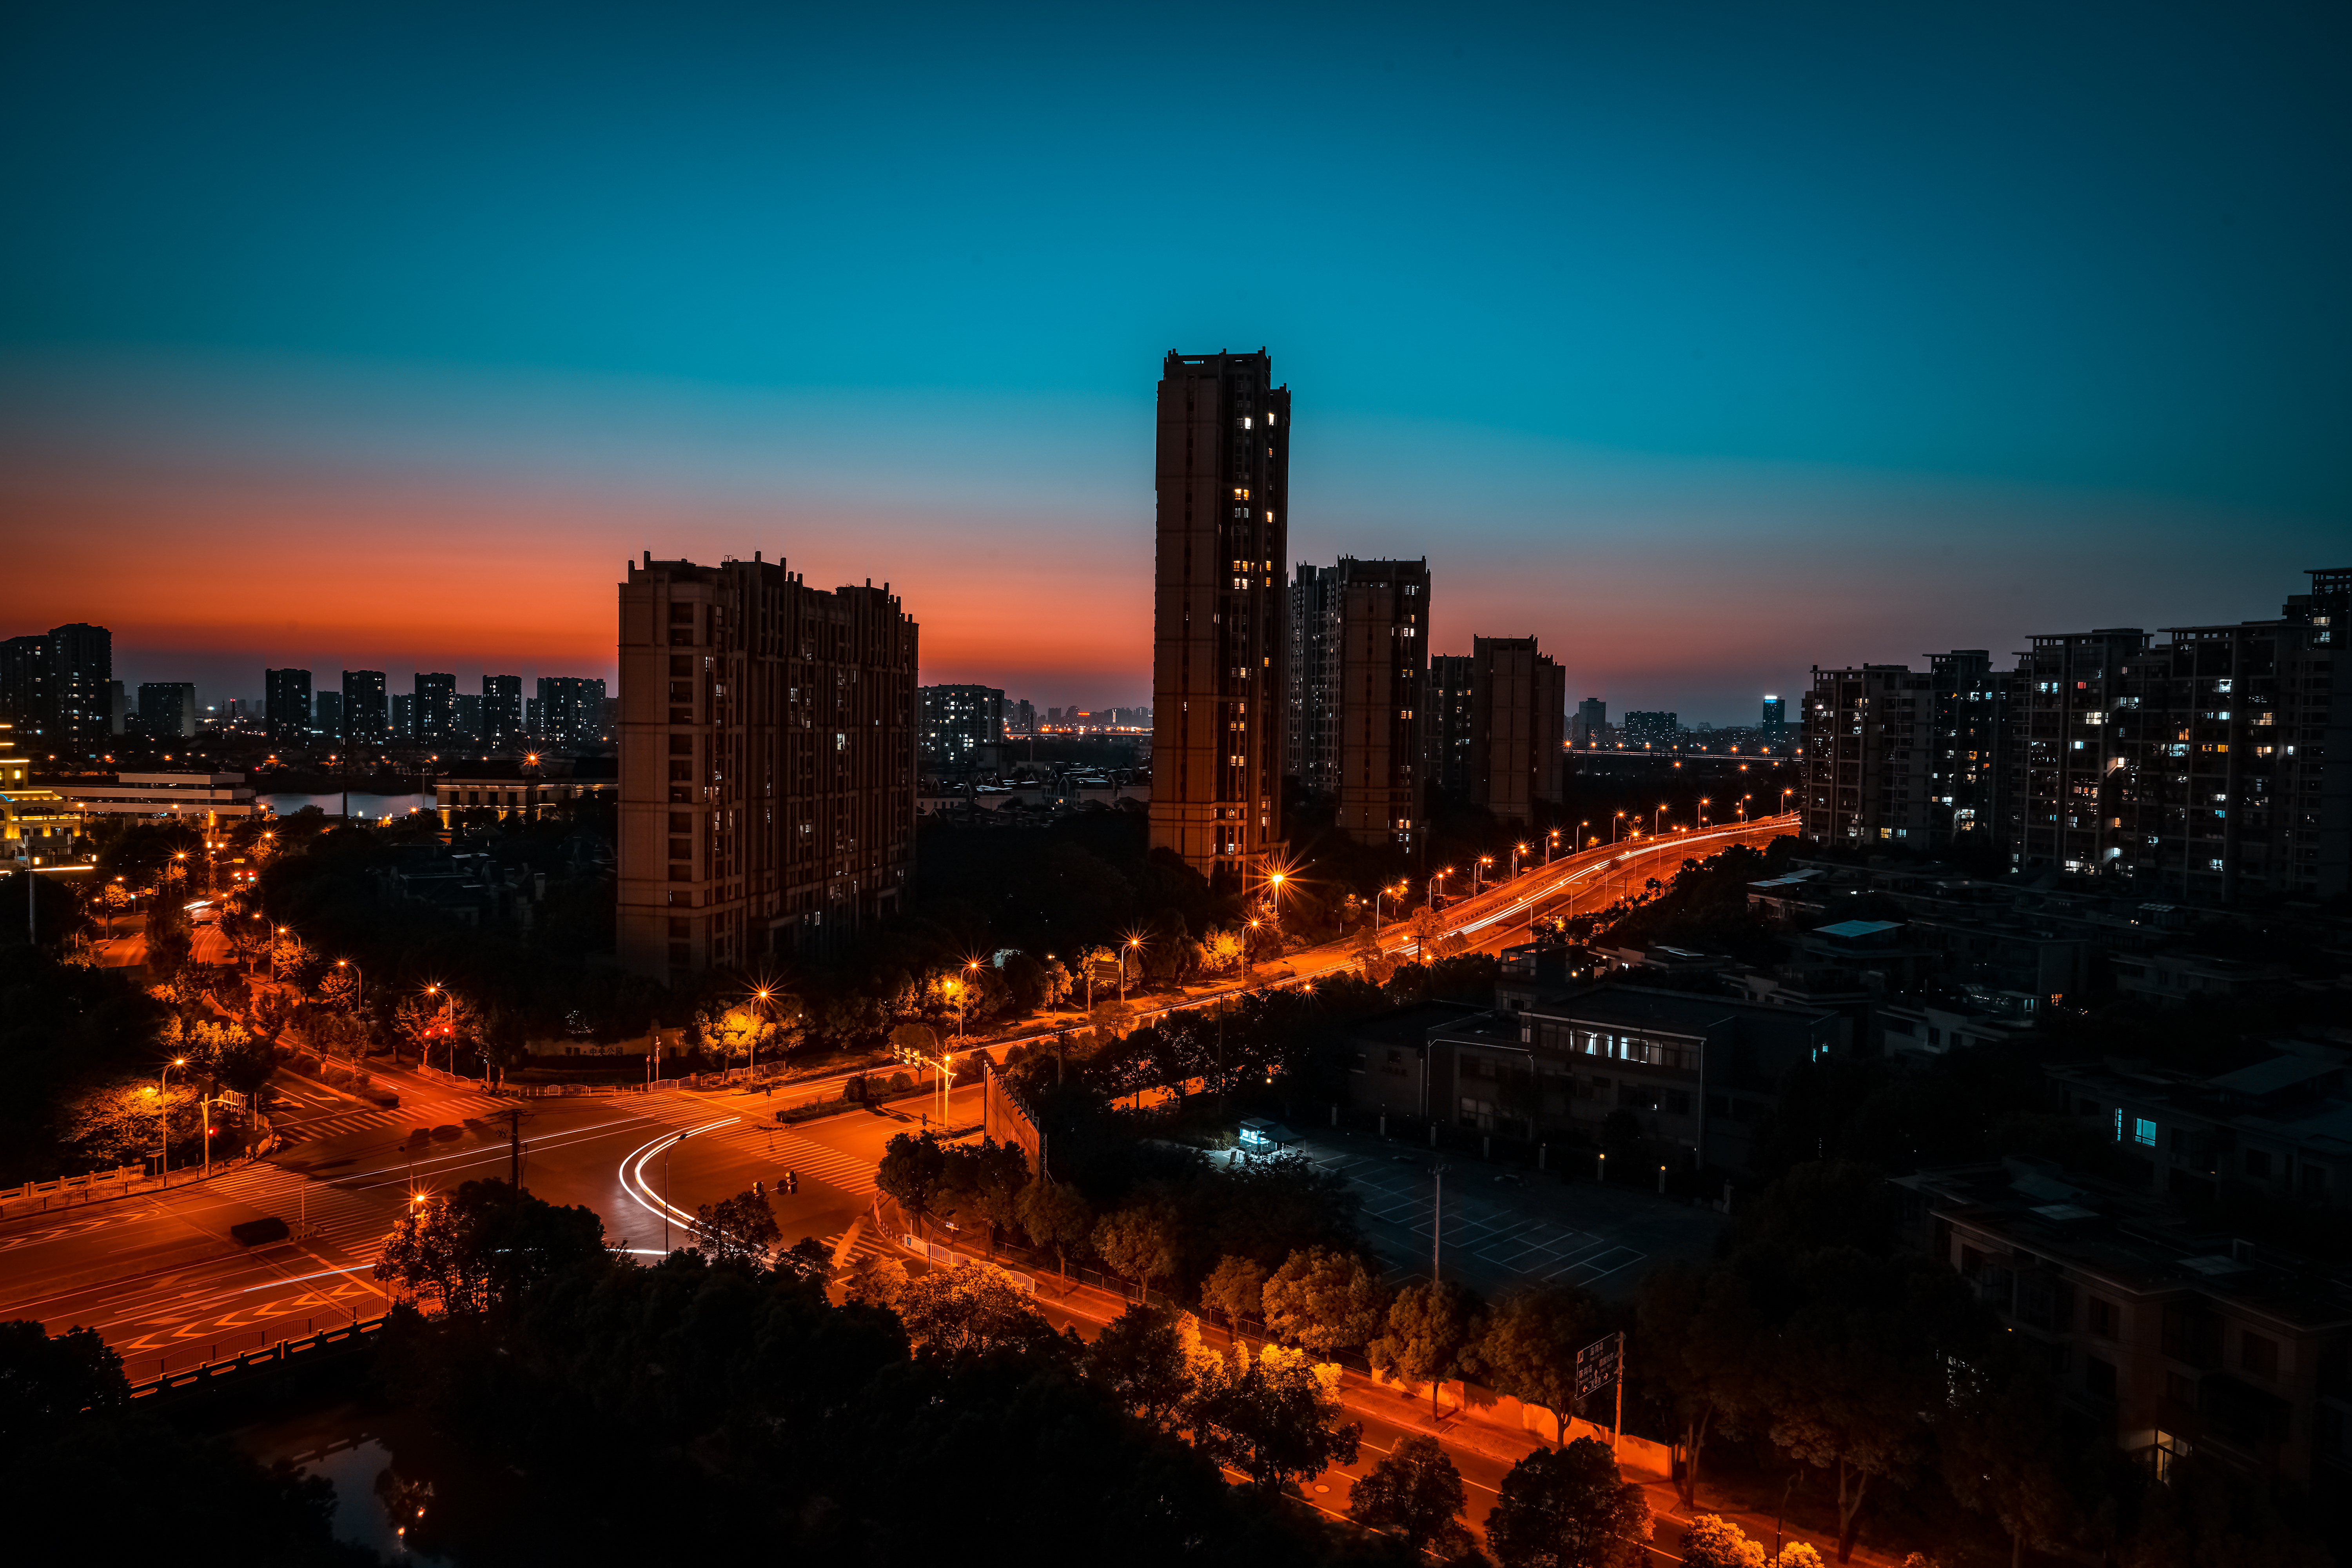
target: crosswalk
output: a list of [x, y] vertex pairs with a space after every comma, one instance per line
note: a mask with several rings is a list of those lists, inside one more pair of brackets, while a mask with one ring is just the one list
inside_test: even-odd
[[515, 1102], [492, 1094], [473, 1093], [389, 1109], [370, 1109], [273, 1126], [286, 1143], [318, 1141], [352, 1132], [383, 1129], [411, 1130], [458, 1122], [510, 1108]]
[[786, 1128], [745, 1120], [707, 1134], [728, 1145], [754, 1154], [779, 1172], [793, 1171], [805, 1179], [814, 1179], [847, 1194], [863, 1197], [876, 1192], [875, 1165], [868, 1161], [820, 1144]]

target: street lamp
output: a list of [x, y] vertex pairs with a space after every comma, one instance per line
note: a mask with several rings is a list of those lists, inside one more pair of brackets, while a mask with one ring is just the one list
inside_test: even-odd
[[1250, 963], [1251, 959], [1249, 932], [1255, 931], [1263, 923], [1259, 918], [1253, 917], [1247, 923], [1243, 938], [1244, 985], [1244, 992], [1250, 987]]
[[1780, 812], [1785, 815], [1788, 810], [1788, 797], [1793, 793], [1792, 788], [1783, 788], [1780, 793]]
[[363, 975], [359, 965], [355, 964], [345, 959], [337, 959], [336, 965], [337, 969], [350, 968], [354, 977], [353, 1010], [357, 1011], [363, 999]]
[[1662, 833], [1663, 811], [1667, 808], [1664, 803], [1661, 803], [1654, 816], [1654, 836]]
[[1511, 862], [1510, 879], [1514, 880], [1518, 874], [1520, 858], [1529, 852], [1530, 847], [1523, 842], [1514, 845]]
[[1381, 901], [1389, 896], [1403, 896], [1407, 890], [1407, 885], [1402, 882], [1393, 888], [1384, 886], [1377, 890], [1375, 901], [1375, 939], [1382, 927]]
[[1127, 1000], [1127, 983], [1125, 973], [1125, 965], [1129, 952], [1139, 949], [1142, 941], [1139, 935], [1130, 934], [1118, 952], [1120, 999], [1123, 1005]]
[[[442, 1032], [448, 1055], [446, 1070], [454, 1075], [454, 994], [435, 984], [425, 987], [425, 994], [440, 996], [444, 1004]], [[425, 1065], [429, 1066], [429, 1048], [425, 1052]]]
[[1558, 848], [1561, 830], [1556, 827], [1549, 831], [1544, 864], [1549, 865]]
[[168, 1074], [173, 1068], [185, 1067], [186, 1058], [176, 1058], [165, 1066], [159, 1076], [159, 1106], [162, 1117], [161, 1151], [161, 1167], [159, 1174], [168, 1186], [169, 1153], [169, 1124]]
[[1710, 797], [1700, 797], [1699, 805], [1697, 826], [1699, 829], [1704, 830], [1706, 824], [1706, 808], [1710, 803]]
[[1612, 847], [1618, 839], [1619, 832], [1622, 826], [1622, 820], [1626, 815], [1625, 811], [1620, 810], [1614, 814], [1615, 819], [1612, 823], [1612, 830], [1611, 843]]
[[1433, 874], [1429, 881], [1427, 898], [1433, 909], [1437, 897], [1443, 892], [1443, 882], [1454, 873], [1454, 868], [1446, 867]]
[[1474, 899], [1483, 889], [1483, 879], [1484, 869], [1494, 864], [1494, 857], [1490, 855], [1483, 855], [1478, 858], [1474, 869]]

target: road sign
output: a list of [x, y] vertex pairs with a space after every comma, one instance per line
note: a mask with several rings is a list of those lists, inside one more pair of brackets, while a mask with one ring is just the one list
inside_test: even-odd
[[1612, 1334], [1580, 1350], [1576, 1356], [1577, 1394], [1580, 1399], [1618, 1380], [1622, 1363], [1622, 1334]]
[[247, 1110], [247, 1096], [239, 1091], [230, 1090], [221, 1090], [213, 1097], [217, 1102], [240, 1111]]

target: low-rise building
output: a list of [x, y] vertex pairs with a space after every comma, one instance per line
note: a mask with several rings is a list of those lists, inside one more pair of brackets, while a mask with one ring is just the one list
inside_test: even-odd
[[2056, 1110], [2091, 1121], [2112, 1139], [2125, 1166], [2148, 1194], [2209, 1203], [2230, 1186], [2313, 1204], [2352, 1205], [2352, 1098], [2347, 1098], [2346, 1067], [2352, 1044], [2298, 1040], [2276, 1041], [2273, 1055], [2215, 1076], [2114, 1058], [2098, 1064], [2053, 1065], [2045, 1072]]
[[2167, 1204], [2039, 1162], [2012, 1159], [2000, 1164], [1930, 1170], [1895, 1179], [1913, 1244], [1968, 1279], [1977, 1297], [2062, 1385], [2070, 1405], [2127, 1452], [2147, 1457], [2158, 1470], [2192, 1451], [2252, 1474], [2274, 1475], [2302, 1485], [2347, 1480], [2352, 1394], [2343, 1370], [2347, 1338], [2352, 1338], [2352, 1268], [2189, 1228]]
[[1654, 1145], [1681, 1150], [1685, 1169], [1745, 1170], [1758, 1125], [1777, 1103], [1777, 1086], [1788, 1068], [1833, 1052], [1841, 1034], [1838, 1015], [1824, 1009], [1767, 1005], [1710, 994], [1607, 982], [1557, 989], [1501, 984], [1497, 1009], [1431, 1032], [1429, 1103], [1433, 1112], [1465, 1129], [1539, 1142], [1558, 1139], [1599, 1143], [1612, 1112], [1624, 1111]]
[[115, 773], [110, 783], [59, 784], [58, 793], [70, 802], [72, 810], [85, 816], [125, 816], [165, 818], [208, 824], [267, 814], [268, 808], [257, 803], [254, 790], [247, 786], [243, 772], [125, 772]]

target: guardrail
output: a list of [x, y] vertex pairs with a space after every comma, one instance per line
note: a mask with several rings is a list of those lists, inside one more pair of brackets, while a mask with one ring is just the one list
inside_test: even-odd
[[639, 1094], [648, 1092], [648, 1086], [642, 1083], [610, 1084], [524, 1084], [504, 1083], [491, 1092], [503, 1096], [527, 1099]]
[[167, 1394], [210, 1383], [215, 1379], [250, 1372], [261, 1367], [281, 1365], [295, 1358], [340, 1345], [351, 1346], [382, 1331], [389, 1319], [384, 1314], [300, 1337], [280, 1340], [265, 1347], [131, 1384], [130, 1393], [134, 1399]]
[[[158, 1193], [192, 1185], [206, 1179], [201, 1163], [176, 1168], [167, 1176], [149, 1174], [144, 1165], [126, 1165], [105, 1171], [55, 1178], [46, 1182], [28, 1182], [12, 1189], [0, 1189], [0, 1220], [146, 1193]], [[251, 1163], [252, 1154], [219, 1157], [212, 1162], [210, 1174], [215, 1177]]]

